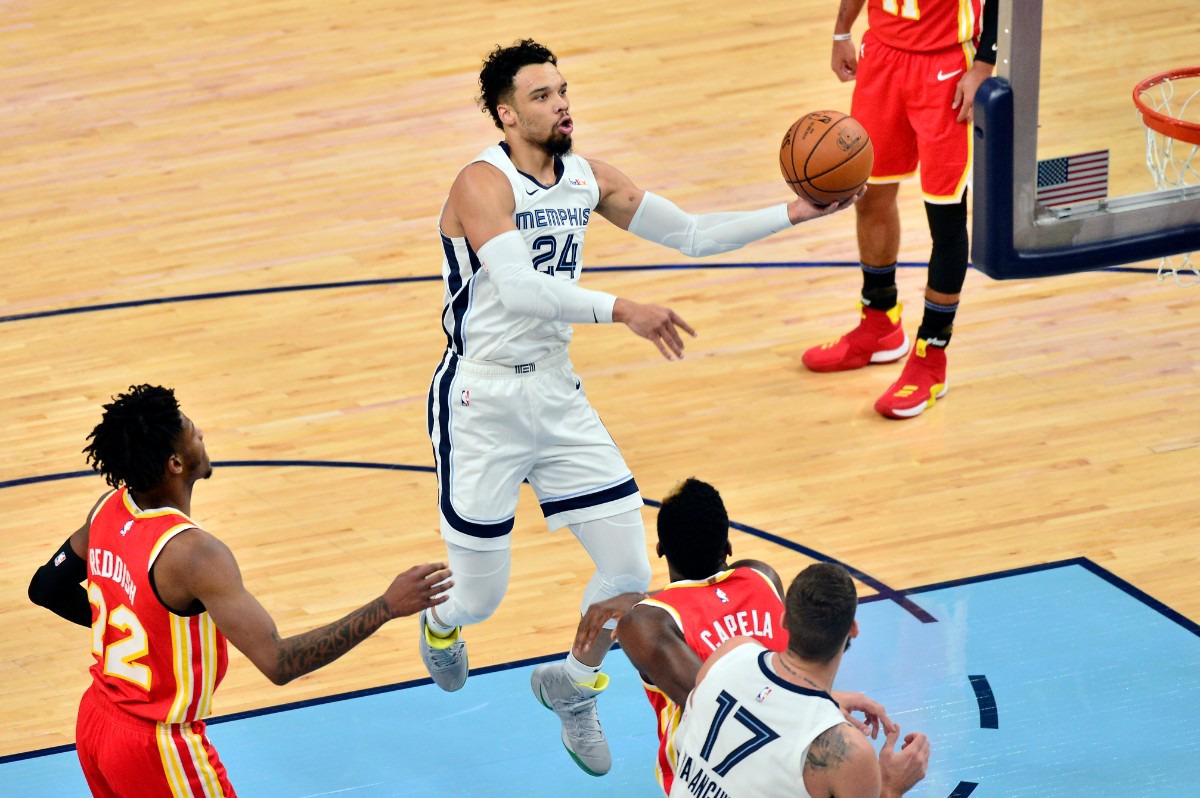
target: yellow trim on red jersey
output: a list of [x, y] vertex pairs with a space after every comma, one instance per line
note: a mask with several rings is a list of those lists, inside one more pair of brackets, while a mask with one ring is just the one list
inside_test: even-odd
[[212, 702], [216, 687], [216, 675], [218, 667], [217, 658], [217, 629], [209, 614], [205, 612], [196, 617], [199, 625], [199, 635], [203, 649], [202, 654], [202, 676], [201, 693], [197, 708], [197, 718], [207, 718], [212, 712]]
[[176, 535], [183, 531], [194, 528], [198, 528], [194, 523], [190, 523], [190, 518], [187, 523], [178, 524], [165, 531], [159, 538], [151, 550], [148, 560], [148, 568], [153, 566], [165, 545]]
[[[186, 519], [191, 523], [191, 519], [184, 513], [176, 508], [156, 508], [149, 510], [144, 510], [135, 504], [126, 487], [122, 495], [126, 509], [136, 518], [150, 518], [159, 517], [167, 515], [178, 515]], [[193, 522], [191, 526], [197, 526]]]
[[193, 691], [193, 682], [191, 664], [191, 641], [188, 618], [171, 614], [170, 619], [173, 671], [175, 676], [176, 694], [165, 720], [170, 723], [185, 723], [187, 709], [191, 702]]
[[780, 593], [778, 588], [768, 575], [751, 566], [742, 566], [756, 574], [765, 581], [774, 594], [782, 600], [784, 598]]
[[974, 12], [972, 0], [959, 0], [958, 21], [958, 38], [960, 42], [972, 39], [975, 27]]

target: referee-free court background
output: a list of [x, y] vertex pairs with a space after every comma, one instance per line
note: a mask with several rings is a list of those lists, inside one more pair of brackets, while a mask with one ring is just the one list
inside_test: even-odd
[[[551, 46], [570, 85], [577, 152], [612, 165], [693, 213], [760, 208], [789, 198], [776, 162], [780, 138], [794, 120], [812, 109], [848, 109], [851, 89], [828, 70], [835, 2], [587, 2], [319, 3], [312, 0], [121, 2], [86, 8], [60, 0], [4, 3], [6, 70], [0, 200], [0, 616], [0, 795], [57, 796], [84, 793], [71, 745], [77, 701], [88, 683], [89, 634], [27, 602], [29, 576], [82, 521], [104, 488], [79, 453], [106, 400], [137, 382], [170, 385], [203, 432], [217, 471], [196, 489], [192, 516], [233, 548], [247, 584], [288, 636], [330, 622], [373, 598], [405, 567], [443, 557], [425, 416], [428, 383], [441, 354], [438, 210], [458, 169], [500, 135], [473, 103], [480, 60], [490, 48], [530, 35]], [[720, 257], [693, 262], [595, 220], [584, 253], [583, 285], [674, 308], [699, 331], [681, 362], [669, 363], [621, 326], [579, 326], [571, 349], [575, 368], [642, 488], [655, 586], [666, 583], [666, 566], [653, 556], [654, 503], [691, 474], [718, 487], [735, 522], [734, 555], [767, 560], [788, 580], [813, 558], [842, 561], [859, 578], [862, 628], [838, 684], [879, 698], [903, 727], [931, 735], [930, 775], [913, 795], [1187, 795], [1200, 774], [1200, 746], [1190, 728], [1197, 700], [1200, 355], [1195, 344], [1200, 290], [1155, 279], [1156, 262], [1040, 280], [997, 282], [970, 272], [950, 351], [949, 394], [918, 419], [891, 423], [871, 410], [900, 364], [822, 376], [803, 370], [801, 352], [854, 326], [858, 283], [853, 212], [815, 221]], [[216, 699], [212, 734], [240, 794], [653, 795], [653, 718], [622, 653], [609, 656], [613, 684], [600, 705], [617, 762], [602, 780], [578, 772], [560, 747], [557, 720], [528, 693], [529, 668], [568, 649], [591, 564], [569, 533], [548, 534], [530, 494], [518, 505], [511, 586], [497, 615], [467, 632], [475, 674], [458, 695], [425, 685], [413, 619], [396, 620], [330, 667], [277, 689], [237, 653]], [[1146, 75], [1193, 63], [1200, 22], [1186, 0], [1144, 6], [1045, 0], [1039, 157], [1109, 148], [1112, 195], [1150, 190], [1143, 131], [1129, 97]], [[919, 321], [929, 239], [918, 190], [912, 181], [901, 188], [900, 294], [910, 337]]]

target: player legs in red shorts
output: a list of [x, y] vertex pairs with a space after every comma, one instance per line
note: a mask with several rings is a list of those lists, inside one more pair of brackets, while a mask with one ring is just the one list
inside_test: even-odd
[[[864, 125], [874, 141], [875, 159], [868, 193], [856, 204], [857, 234], [863, 278], [859, 326], [839, 339], [807, 350], [802, 361], [812, 371], [842, 371], [909, 357], [899, 378], [875, 402], [876, 411], [890, 418], [907, 418], [920, 414], [947, 391], [945, 348], [949, 343], [968, 261], [966, 189], [971, 161], [971, 127], [962, 107], [960, 80], [972, 93], [978, 82], [963, 81], [971, 69], [972, 47], [959, 46], [928, 52], [912, 52], [888, 47], [867, 31], [851, 75], [856, 81], [850, 113]], [[918, 171], [933, 245], [928, 268], [923, 319], [912, 351], [902, 325], [895, 274], [900, 241], [900, 220], [897, 202], [899, 182]]]
[[180, 724], [162, 724], [138, 718], [116, 707], [106, 698], [89, 688], [82, 698], [77, 719], [76, 738], [77, 753], [90, 791], [98, 798], [174, 798], [178, 796], [231, 797], [236, 795], [224, 767], [207, 737], [204, 723]]

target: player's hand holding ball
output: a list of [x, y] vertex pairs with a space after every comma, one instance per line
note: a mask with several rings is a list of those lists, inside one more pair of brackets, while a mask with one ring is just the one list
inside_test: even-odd
[[849, 207], [863, 193], [873, 165], [873, 146], [868, 134], [859, 122], [845, 113], [834, 111], [816, 111], [804, 115], [791, 126], [782, 141], [779, 155], [781, 172], [792, 191], [811, 206], [811, 212], [801, 203], [793, 202], [789, 207], [789, 214], [794, 223]]

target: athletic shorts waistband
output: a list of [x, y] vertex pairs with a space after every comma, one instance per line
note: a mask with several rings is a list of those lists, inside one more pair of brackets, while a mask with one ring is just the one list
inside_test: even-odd
[[162, 726], [172, 727], [183, 726], [195, 728], [198, 724], [201, 731], [204, 725], [202, 721], [197, 721], [179, 724], [156, 721], [135, 715], [122, 708], [117, 704], [101, 689], [92, 684], [84, 694], [84, 699], [88, 705], [104, 716], [107, 721], [130, 729], [153, 732], [157, 727]]
[[531, 376], [541, 372], [553, 371], [569, 364], [569, 353], [565, 348], [560, 351], [535, 362], [513, 365], [507, 365], [486, 361], [474, 360], [456, 356], [454, 360], [454, 369], [460, 373], [481, 376], [509, 377], [516, 376]]

